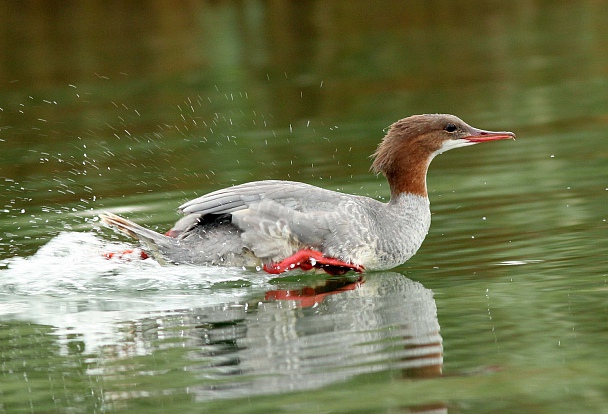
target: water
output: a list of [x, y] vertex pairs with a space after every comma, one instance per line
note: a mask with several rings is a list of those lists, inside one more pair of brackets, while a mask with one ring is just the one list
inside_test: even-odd
[[[362, 2], [303, 2], [288, 4], [204, 2], [180, 8], [165, 6], [99, 10], [90, 5], [29, 9], [24, 5], [3, 5], [0, 78], [0, 412], [536, 412], [607, 412], [608, 383], [603, 355], [608, 338], [605, 251], [608, 185], [606, 144], [608, 101], [606, 6], [597, 2], [492, 4], [483, 2], [385, 3], [384, 9]], [[174, 209], [185, 200], [228, 185], [259, 179], [289, 179], [386, 200], [389, 191], [383, 179], [369, 174], [370, 158], [386, 126], [403, 116], [426, 112], [454, 113], [478, 128], [515, 131], [519, 138], [451, 151], [432, 161], [428, 181], [434, 223], [418, 255], [393, 271], [341, 278], [299, 273], [278, 278], [252, 269], [160, 266], [151, 260], [103, 260], [102, 253], [133, 247], [130, 241], [98, 225], [97, 213], [108, 210], [163, 232], [179, 217]]]

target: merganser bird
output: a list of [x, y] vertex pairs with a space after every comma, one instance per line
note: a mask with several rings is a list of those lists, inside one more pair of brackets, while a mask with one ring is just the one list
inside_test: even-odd
[[366, 197], [341, 193], [298, 182], [271, 180], [251, 182], [212, 192], [187, 202], [178, 208], [185, 215], [164, 235], [142, 227], [130, 221], [110, 213], [99, 215], [103, 222], [139, 240], [145, 253], [163, 263], [261, 267], [267, 272], [276, 274], [297, 268], [305, 270], [320, 268], [331, 274], [342, 274], [348, 271], [381, 270], [392, 268], [410, 259], [421, 245], [429, 229], [431, 218], [426, 183], [427, 168], [435, 156], [448, 150], [488, 141], [516, 138], [514, 133], [485, 131], [473, 128], [454, 115], [433, 114], [412, 116], [394, 122], [377, 148], [371, 169], [377, 174], [385, 174], [391, 190], [390, 202], [385, 203]]

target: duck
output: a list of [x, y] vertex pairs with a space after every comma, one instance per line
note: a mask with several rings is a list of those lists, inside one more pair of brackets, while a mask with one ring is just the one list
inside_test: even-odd
[[343, 193], [300, 182], [277, 180], [253, 181], [214, 191], [184, 203], [177, 209], [183, 215], [165, 235], [146, 228], [108, 211], [98, 216], [103, 224], [140, 241], [142, 258], [151, 257], [162, 264], [177, 264], [252, 267], [275, 275], [297, 269], [306, 271], [319, 269], [331, 275], [341, 275], [350, 271], [359, 272], [392, 269], [414, 256], [422, 244], [430, 228], [431, 214], [426, 181], [427, 171], [434, 157], [449, 150], [485, 142], [515, 138], [514, 132], [481, 130], [473, 127], [452, 114], [424, 114], [406, 117], [391, 124], [372, 157], [371, 172], [385, 176], [390, 189], [390, 200], [383, 202], [369, 197]]

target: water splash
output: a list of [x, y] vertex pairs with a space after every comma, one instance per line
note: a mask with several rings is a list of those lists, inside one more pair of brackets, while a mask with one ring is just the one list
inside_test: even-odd
[[126, 293], [131, 292], [187, 291], [213, 288], [218, 284], [241, 282], [248, 285], [265, 284], [270, 277], [257, 272], [234, 268], [182, 266], [161, 266], [153, 259], [127, 261], [123, 260], [107, 260], [102, 255], [109, 251], [121, 251], [133, 247], [125, 243], [109, 242], [91, 232], [61, 232], [29, 258], [15, 257], [0, 261], [0, 281], [0, 294], [39, 295], [61, 296], [79, 294], [92, 294], [114, 292]]
[[134, 247], [125, 243], [109, 242], [93, 232], [63, 232], [52, 239], [31, 257], [15, 257], [0, 261], [0, 317], [4, 320], [18, 320], [51, 327], [67, 353], [67, 344], [75, 334], [86, 345], [86, 349], [91, 352], [103, 346], [115, 343], [125, 322], [148, 317], [160, 317], [189, 309], [262, 299], [264, 290], [270, 287], [268, 281], [273, 277], [264, 273], [233, 268], [183, 266], [161, 266], [152, 259], [127, 261], [105, 259], [102, 254], [109, 251], [119, 251]]

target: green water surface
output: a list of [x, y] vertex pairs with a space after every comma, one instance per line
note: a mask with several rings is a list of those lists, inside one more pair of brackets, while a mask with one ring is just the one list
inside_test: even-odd
[[[608, 206], [608, 6], [596, 1], [521, 2], [203, 1], [183, 3], [6, 3], [0, 6], [0, 230], [0, 413], [205, 412], [237, 413], [446, 412], [608, 413], [608, 323], [606, 249]], [[369, 173], [370, 157], [388, 125], [406, 115], [451, 112], [477, 128], [514, 131], [518, 138], [450, 151], [434, 160], [427, 177], [434, 224], [417, 256], [390, 272], [338, 278], [299, 273], [276, 278], [254, 270], [159, 266], [149, 261], [105, 261], [102, 252], [132, 246], [128, 240], [98, 226], [97, 214], [108, 209], [161, 232], [170, 228], [183, 201], [226, 186], [261, 179], [298, 180], [330, 189], [386, 200], [389, 192], [384, 179]]]

